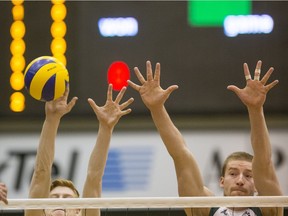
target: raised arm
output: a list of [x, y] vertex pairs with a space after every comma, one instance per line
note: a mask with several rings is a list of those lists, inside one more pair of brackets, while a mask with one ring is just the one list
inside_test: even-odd
[[137, 77], [141, 84], [138, 85], [128, 80], [129, 85], [139, 93], [144, 103], [151, 113], [152, 118], [159, 133], [166, 147], [174, 162], [178, 183], [179, 196], [204, 196], [210, 194], [204, 187], [202, 178], [197, 164], [193, 156], [189, 150], [181, 134], [172, 121], [164, 105], [172, 92], [178, 88], [178, 85], [173, 85], [164, 90], [160, 85], [160, 63], [156, 64], [155, 72], [153, 76], [152, 67], [150, 61], [147, 61], [146, 66], [146, 80], [142, 75], [137, 67], [134, 69]]
[[[75, 97], [67, 104], [68, 93], [69, 95], [69, 89], [67, 89], [64, 95], [56, 100], [52, 101], [46, 102], [45, 107], [45, 111], [46, 117], [42, 129], [41, 133], [35, 161], [34, 170], [30, 187], [29, 192], [29, 198], [48, 198], [51, 181], [51, 173], [52, 165], [54, 160], [55, 140], [60, 121], [60, 120], [66, 113], [70, 112], [76, 103], [77, 97]], [[25, 216], [39, 216], [43, 214], [43, 210], [25, 210]]]
[[275, 172], [272, 160], [270, 139], [265, 119], [264, 114], [263, 106], [266, 100], [267, 93], [278, 83], [278, 80], [275, 80], [267, 85], [267, 82], [272, 73], [274, 69], [271, 67], [263, 77], [260, 81], [259, 81], [262, 62], [258, 60], [256, 67], [254, 75], [254, 79], [251, 79], [250, 71], [246, 62], [244, 65], [244, 74], [246, 78], [246, 84], [245, 88], [241, 89], [233, 85], [228, 86], [227, 88], [232, 91], [236, 93], [236, 94], [247, 108], [249, 116], [251, 128], [251, 142], [254, 154], [254, 157], [252, 165], [253, 174], [253, 178], [259, 195], [282, 195], [280, 188]]
[[8, 204], [7, 195], [8, 190], [7, 189], [6, 185], [4, 183], [0, 182], [0, 201], [2, 201], [6, 204]]
[[246, 80], [246, 85], [243, 89], [239, 89], [239, 88], [233, 85], [228, 86], [227, 88], [235, 93], [247, 108], [249, 116], [251, 129], [251, 142], [254, 154], [254, 157], [252, 163], [252, 167], [253, 177], [257, 191], [260, 196], [277, 196], [282, 194], [278, 180], [275, 171], [272, 160], [271, 146], [270, 141], [269, 134], [266, 123], [265, 119], [263, 106], [266, 100], [267, 93], [278, 83], [278, 80], [274, 80], [272, 83], [267, 84], [269, 78], [274, 70], [272, 67], [266, 72], [262, 79], [260, 79], [260, 75], [262, 62], [258, 60], [254, 74], [254, 79], [251, 78], [250, 72], [247, 63], [244, 64], [244, 73]]
[[[96, 143], [91, 153], [87, 171], [87, 175], [83, 191], [83, 197], [88, 198], [101, 197], [102, 187], [102, 178], [104, 174], [105, 167], [108, 154], [109, 146], [113, 130], [115, 126], [118, 122], [121, 117], [131, 112], [131, 109], [125, 109], [133, 102], [133, 98], [131, 98], [124, 103], [120, 104], [120, 102], [126, 90], [126, 86], [121, 90], [114, 101], [112, 97], [112, 85], [110, 84], [108, 88], [107, 94], [107, 98], [106, 102], [104, 106], [100, 107], [90, 98], [87, 100], [94, 111], [99, 122], [99, 126], [97, 138]], [[82, 215], [88, 216], [90, 215], [96, 216], [100, 215], [100, 209], [88, 209], [82, 211]]]

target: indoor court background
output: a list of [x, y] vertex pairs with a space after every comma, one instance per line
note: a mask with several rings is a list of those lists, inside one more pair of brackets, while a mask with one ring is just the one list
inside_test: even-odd
[[[230, 83], [244, 88], [243, 62], [247, 62], [252, 73], [258, 60], [263, 60], [262, 74], [272, 66], [276, 68], [270, 80], [279, 79], [279, 84], [268, 94], [265, 109], [267, 123], [271, 133], [274, 160], [284, 193], [288, 196], [288, 135], [287, 131], [288, 127], [288, 5], [288, 1], [247, 1], [251, 8], [251, 15], [270, 15], [274, 23], [272, 32], [268, 34], [240, 34], [235, 37], [227, 37], [222, 24], [192, 26], [189, 20], [191, 15], [190, 9], [196, 1], [66, 1], [67, 14], [65, 20], [67, 27], [65, 38], [67, 45], [66, 57], [70, 78], [70, 96], [78, 96], [79, 100], [73, 110], [62, 120], [59, 132], [58, 146], [61, 151], [67, 149], [67, 156], [56, 155], [55, 176], [62, 174], [72, 178], [81, 189], [83, 181], [79, 169], [86, 166], [84, 158], [93, 144], [98, 125], [93, 112], [86, 99], [91, 96], [99, 105], [105, 102], [107, 87], [107, 71], [111, 63], [119, 60], [127, 63], [131, 73], [131, 81], [138, 82], [133, 70], [136, 65], [145, 74], [145, 62], [150, 59], [154, 69], [156, 62], [161, 62], [161, 85], [164, 89], [173, 84], [179, 85], [179, 89], [172, 94], [166, 104], [167, 109], [178, 128], [183, 132], [188, 144], [196, 153], [206, 182], [220, 194], [217, 183], [212, 184], [209, 180], [217, 180], [219, 167], [226, 155], [236, 149], [244, 149], [249, 151], [249, 125], [246, 109], [234, 94], [226, 89]], [[16, 91], [11, 88], [10, 81], [11, 72], [10, 63], [11, 56], [10, 47], [11, 40], [10, 29], [13, 19], [11, 12], [13, 5], [10, 1], [0, 1], [0, 150], [0, 181], [6, 182], [10, 191], [10, 198], [26, 198], [31, 170], [44, 115], [44, 103], [31, 98], [25, 89], [19, 90], [25, 95], [25, 109], [21, 112], [12, 112], [9, 106], [11, 94]], [[134, 97], [135, 101], [131, 106], [133, 112], [121, 119], [114, 132], [111, 147], [111, 158], [120, 156], [120, 164], [125, 162], [135, 154], [141, 155], [139, 163], [145, 167], [141, 172], [141, 179], [136, 177], [140, 173], [129, 172], [129, 176], [124, 171], [128, 168], [124, 164], [115, 175], [131, 179], [114, 186], [107, 181], [107, 187], [103, 192], [103, 196], [177, 196], [177, 189], [173, 164], [157, 133], [148, 111], [135, 91], [128, 87], [125, 98]], [[26, 28], [24, 40], [26, 44], [25, 56], [26, 64], [38, 56], [51, 55], [50, 45], [52, 40], [50, 31], [51, 23], [50, 9], [52, 5], [50, 1], [24, 1], [25, 14], [24, 21]], [[132, 17], [138, 21], [138, 33], [132, 37], [102, 37], [98, 27], [99, 18]], [[210, 17], [216, 12], [199, 3], [197, 7], [204, 17]], [[227, 14], [234, 6], [225, 1], [228, 5]], [[125, 184], [137, 185], [133, 189]], [[171, 214], [164, 211], [158, 214]], [[128, 214], [122, 211], [117, 214]]]

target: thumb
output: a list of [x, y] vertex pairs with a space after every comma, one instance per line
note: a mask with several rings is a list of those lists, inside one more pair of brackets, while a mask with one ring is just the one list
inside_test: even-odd
[[173, 91], [175, 91], [177, 88], [178, 90], [178, 85], [173, 85], [171, 86], [170, 86], [165, 90], [169, 96]]
[[231, 91], [232, 91], [237, 94], [240, 89], [234, 85], [231, 85], [227, 86], [227, 89]]
[[91, 107], [94, 111], [97, 109], [98, 109], [98, 107], [93, 99], [89, 98], [87, 99], [89, 100], [87, 100]]

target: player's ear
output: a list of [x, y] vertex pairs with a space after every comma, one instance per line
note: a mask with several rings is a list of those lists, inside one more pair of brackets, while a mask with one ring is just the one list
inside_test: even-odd
[[219, 180], [219, 185], [222, 189], [224, 186], [224, 177], [222, 175]]

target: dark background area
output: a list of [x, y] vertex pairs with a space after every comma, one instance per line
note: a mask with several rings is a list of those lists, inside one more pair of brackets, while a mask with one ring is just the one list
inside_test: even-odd
[[[78, 96], [80, 100], [68, 116], [89, 117], [94, 115], [86, 99], [91, 96], [99, 105], [104, 104], [106, 97], [107, 83], [106, 76], [108, 68], [113, 61], [119, 60], [124, 61], [129, 65], [131, 72], [131, 80], [138, 83], [133, 70], [136, 65], [145, 74], [145, 60], [151, 60], [154, 68], [156, 62], [160, 62], [162, 70], [161, 84], [164, 89], [173, 84], [179, 85], [179, 89], [172, 94], [167, 102], [167, 108], [171, 114], [184, 116], [199, 115], [224, 115], [229, 114], [236, 115], [246, 113], [244, 106], [234, 94], [225, 88], [230, 84], [234, 84], [240, 87], [245, 87], [245, 82], [242, 65], [246, 61], [253, 73], [256, 63], [260, 58], [263, 62], [262, 75], [271, 66], [275, 67], [275, 71], [270, 80], [279, 79], [280, 83], [268, 94], [269, 98], [265, 105], [266, 113], [278, 115], [288, 115], [288, 105], [287, 95], [288, 89], [288, 29], [288, 1], [252, 1], [252, 14], [269, 14], [274, 20], [274, 28], [272, 34], [239, 35], [233, 38], [226, 37], [222, 27], [192, 27], [188, 25], [187, 10], [187, 1], [66, 1], [67, 15], [65, 21], [67, 25], [67, 33], [65, 37], [67, 41], [67, 65], [70, 75], [70, 96]], [[28, 95], [25, 89], [21, 90], [26, 97], [26, 108], [22, 113], [16, 113], [9, 110], [9, 98], [13, 92], [9, 82], [11, 71], [9, 63], [11, 58], [10, 47], [11, 40], [10, 27], [13, 21], [11, 13], [12, 3], [8, 1], [1, 2], [0, 27], [0, 65], [1, 69], [0, 82], [0, 118], [15, 118], [20, 119], [44, 116], [44, 103], [37, 101]], [[45, 55], [51, 55], [50, 47], [51, 39], [50, 28], [52, 21], [50, 14], [51, 2], [47, 1], [29, 1], [24, 3], [26, 32], [24, 39], [26, 43], [26, 49], [25, 53], [26, 65], [34, 58]], [[111, 38], [105, 38], [100, 36], [97, 24], [100, 17], [129, 17], [137, 18], [139, 26], [139, 31], [137, 37]], [[147, 114], [147, 110], [143, 104], [137, 92], [129, 87], [124, 98], [134, 97], [135, 101], [131, 107], [133, 111], [132, 116], [142, 116]]]

